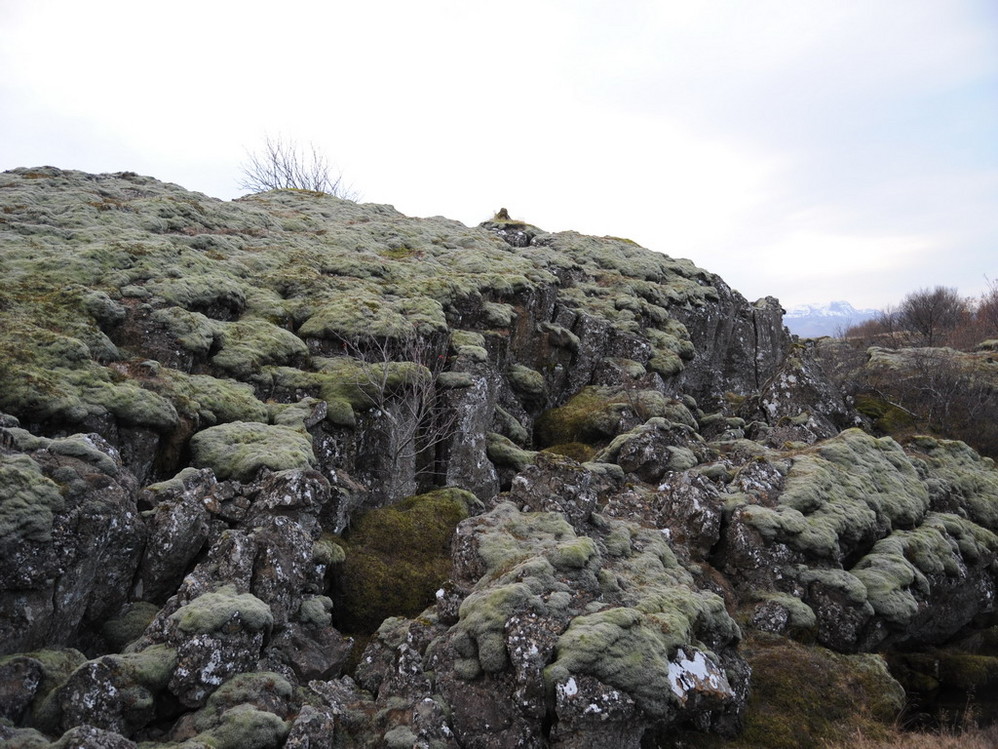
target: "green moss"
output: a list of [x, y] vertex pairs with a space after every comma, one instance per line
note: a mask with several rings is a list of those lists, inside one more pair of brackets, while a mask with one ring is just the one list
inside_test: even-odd
[[26, 455], [0, 455], [0, 548], [3, 552], [0, 558], [13, 561], [15, 557], [15, 549], [26, 542], [40, 544], [50, 542], [54, 515], [64, 509], [64, 501], [57, 484], [45, 477], [37, 463]]
[[437, 387], [444, 389], [459, 389], [471, 387], [475, 382], [474, 378], [471, 374], [464, 372], [442, 372], [437, 376], [436, 383]]
[[682, 371], [684, 367], [682, 360], [679, 355], [670, 351], [655, 354], [650, 358], [647, 365], [649, 370], [653, 371], [659, 374], [664, 378], [668, 379]]
[[886, 736], [904, 705], [904, 690], [889, 674], [882, 658], [874, 654], [840, 655], [817, 646], [805, 646], [786, 639], [772, 636], [755, 636], [743, 650], [753, 675], [742, 735], [732, 743], [736, 747], [765, 747], [771, 749], [797, 749], [836, 741], [847, 745], [859, 732], [869, 738]]
[[543, 452], [547, 452], [567, 457], [582, 463], [587, 462], [593, 459], [597, 452], [596, 448], [581, 442], [573, 442], [561, 444], [553, 445], [544, 449]]
[[925, 460], [926, 470], [932, 473], [929, 484], [933, 497], [948, 505], [953, 503], [975, 523], [998, 534], [998, 502], [994, 501], [998, 493], [998, 472], [992, 459], [982, 457], [963, 442], [951, 440], [939, 440], [927, 437], [913, 439], [910, 446]]
[[329, 626], [332, 620], [331, 611], [333, 607], [333, 603], [331, 599], [325, 596], [315, 596], [304, 599], [299, 610], [298, 617], [301, 622], [315, 626], [322, 627]]
[[270, 416], [270, 421], [275, 425], [290, 427], [302, 432], [306, 430], [307, 422], [318, 417], [314, 415], [323, 402], [316, 398], [306, 397], [295, 403], [271, 403], [267, 405]]
[[349, 632], [372, 632], [390, 615], [414, 616], [435, 600], [435, 592], [451, 574], [450, 541], [457, 523], [467, 516], [474, 497], [463, 490], [443, 489], [409, 498], [395, 505], [368, 511], [355, 518], [343, 542], [346, 554], [337, 583], [342, 595], [342, 607], [338, 613], [338, 627]]
[[139, 638], [158, 613], [159, 608], [151, 603], [139, 601], [129, 604], [126, 610], [118, 616], [105, 622], [101, 629], [101, 633], [113, 651], [121, 652], [130, 643]]
[[696, 420], [682, 403], [669, 398], [656, 390], [624, 389], [594, 386], [587, 386], [561, 406], [544, 412], [537, 420], [536, 431], [538, 443], [543, 446], [577, 442], [593, 445], [604, 444], [621, 433], [624, 424], [634, 425], [635, 420], [643, 422], [651, 418], [661, 417], [673, 422], [696, 428]]
[[498, 434], [510, 440], [520, 446], [526, 446], [530, 444], [531, 436], [527, 429], [515, 418], [500, 406], [497, 406], [495, 412], [495, 423]]
[[305, 343], [294, 334], [267, 321], [243, 319], [235, 322], [220, 323], [218, 338], [221, 350], [211, 358], [212, 364], [239, 379], [248, 379], [266, 364], [292, 365], [307, 358], [308, 349]]
[[543, 672], [548, 683], [565, 683], [574, 674], [590, 674], [605, 683], [622, 690], [634, 699], [642, 709], [652, 716], [665, 717], [674, 709], [676, 698], [670, 680], [670, 662], [680, 645], [686, 641], [685, 633], [670, 631], [662, 623], [633, 608], [613, 608], [576, 618], [558, 639], [555, 662]]
[[286, 678], [275, 672], [262, 671], [237, 674], [223, 683], [207, 698], [203, 713], [208, 714], [214, 712], [219, 713], [231, 707], [248, 704], [259, 707], [275, 698], [288, 699], [292, 698], [293, 688]]
[[616, 432], [613, 427], [607, 428], [611, 420], [606, 417], [611, 396], [605, 388], [591, 386], [582, 389], [562, 406], [545, 411], [536, 421], [535, 432], [539, 445], [546, 446], [575, 442], [591, 443], [614, 436]]
[[232, 623], [238, 622], [240, 627], [253, 632], [268, 631], [273, 625], [273, 617], [268, 605], [251, 594], [237, 594], [233, 586], [227, 585], [214, 592], [203, 594], [172, 614], [170, 618], [181, 631], [190, 634], [215, 632]]
[[345, 551], [342, 545], [336, 537], [329, 533], [323, 533], [313, 546], [313, 559], [316, 563], [325, 565], [338, 564], [342, 563], [345, 559]]
[[522, 449], [506, 437], [491, 432], [487, 437], [487, 456], [495, 465], [512, 468], [520, 472], [529, 465], [533, 464], [536, 458], [536, 452]]
[[231, 379], [222, 379], [207, 375], [188, 375], [171, 369], [163, 368], [160, 373], [166, 395], [183, 410], [197, 415], [201, 424], [210, 426], [222, 423], [240, 421], [266, 423], [268, 419], [268, 407], [258, 400], [251, 386]]
[[204, 272], [185, 275], [181, 278], [165, 278], [151, 281], [147, 286], [153, 293], [175, 306], [194, 311], [207, 311], [224, 310], [228, 314], [237, 313], [244, 309], [246, 304], [245, 287], [229, 274]]
[[119, 421], [129, 425], [146, 426], [162, 431], [169, 431], [176, 427], [178, 420], [178, 415], [173, 405], [163, 397], [141, 387], [136, 383], [127, 381], [118, 383], [93, 381], [84, 386], [82, 396], [88, 403], [102, 406], [116, 417]]
[[507, 377], [512, 388], [521, 395], [532, 397], [544, 397], [546, 390], [546, 386], [543, 375], [535, 370], [519, 364], [513, 364], [507, 370]]
[[165, 645], [155, 645], [138, 652], [104, 656], [111, 662], [116, 664], [139, 684], [147, 688], [154, 693], [165, 688], [177, 664], [176, 650]]
[[545, 555], [555, 568], [578, 569], [585, 567], [597, 554], [595, 542], [590, 537], [582, 537], [560, 544]]
[[814, 635], [817, 630], [817, 618], [813, 609], [796, 596], [775, 592], [767, 592], [761, 596], [762, 600], [778, 603], [789, 614], [788, 630], [789, 636], [796, 640], [804, 642], [813, 641]]
[[805, 585], [816, 582], [827, 588], [838, 592], [854, 605], [868, 606], [868, 592], [866, 587], [860, 579], [850, 571], [838, 569], [814, 568], [800, 568], [797, 572], [800, 579]]
[[182, 348], [197, 357], [206, 357], [220, 334], [220, 323], [207, 317], [199, 312], [192, 312], [180, 307], [168, 307], [154, 310], [149, 317], [155, 323], [164, 326]]
[[440, 302], [426, 297], [401, 298], [357, 293], [351, 295], [343, 295], [328, 301], [321, 307], [300, 327], [298, 332], [301, 337], [340, 340], [356, 340], [360, 338], [389, 339], [400, 339], [408, 337], [414, 333], [424, 336], [448, 331], [447, 325]]
[[291, 727], [278, 716], [246, 704], [242, 704], [231, 708], [221, 715], [219, 725], [196, 736], [195, 740], [200, 741], [213, 749], [275, 749], [283, 744]]
[[893, 527], [910, 527], [920, 522], [929, 507], [929, 496], [925, 485], [900, 446], [890, 438], [875, 439], [855, 429], [851, 429], [794, 458], [785, 480], [776, 510], [760, 507], [745, 508], [742, 516], [768, 540], [779, 540], [814, 557], [840, 561], [855, 549], [874, 539]]
[[6, 749], [51, 749], [55, 745], [41, 732], [33, 728], [13, 728], [5, 726], [4, 736]]
[[494, 328], [510, 328], [517, 316], [515, 309], [510, 305], [505, 303], [489, 302], [482, 303], [482, 310], [486, 326]]
[[998, 536], [957, 515], [930, 513], [920, 527], [909, 531], [897, 531], [877, 542], [852, 570], [853, 575], [865, 585], [870, 602], [877, 613], [892, 623], [901, 626], [908, 624], [920, 611], [919, 602], [927, 599], [931, 593], [930, 577], [950, 577], [956, 580], [963, 580], [966, 561], [989, 559], [998, 551]]
[[[459, 612], [459, 632], [473, 648], [466, 652], [468, 656], [475, 655], [480, 668], [487, 672], [499, 672], [508, 664], [505, 644], [502, 636], [504, 625], [515, 611], [522, 609], [537, 598], [527, 583], [518, 582], [474, 591], [462, 602]], [[476, 675], [476, 669], [465, 667], [464, 672]]]
[[35, 694], [31, 709], [31, 723], [43, 731], [58, 732], [59, 709], [55, 700], [49, 698], [54, 696], [54, 691], [63, 684], [76, 669], [87, 662], [86, 655], [75, 649], [58, 649], [54, 648], [3, 657], [0, 657], [0, 665], [12, 658], [28, 657], [38, 662], [42, 670], [42, 677]]
[[250, 480], [264, 467], [276, 471], [308, 467], [315, 459], [309, 437], [298, 430], [285, 426], [260, 424], [240, 421], [209, 428], [198, 433], [191, 439], [192, 462], [196, 467], [210, 467], [220, 479]]
[[986, 654], [967, 652], [957, 648], [933, 648], [923, 652], [901, 653], [891, 653], [891, 667], [899, 674], [898, 678], [915, 692], [934, 693], [941, 687], [966, 692], [970, 700], [974, 694], [981, 694], [998, 684], [998, 657]]
[[894, 436], [907, 432], [916, 427], [916, 419], [912, 413], [892, 402], [886, 399], [869, 394], [857, 394], [854, 398], [856, 409], [874, 422], [874, 426], [883, 433]]

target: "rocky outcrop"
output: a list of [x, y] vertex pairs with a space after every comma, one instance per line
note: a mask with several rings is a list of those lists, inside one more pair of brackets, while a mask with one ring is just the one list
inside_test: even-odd
[[[620, 239], [547, 232], [504, 216], [474, 228], [298, 191], [277, 191], [224, 203], [134, 174], [92, 175], [44, 168], [0, 174], [0, 249], [8, 272], [0, 300], [0, 737], [9, 746], [410, 747], [764, 745], [792, 745], [795, 719], [824, 738], [896, 716], [905, 694], [876, 653], [884, 651], [909, 692], [927, 683], [919, 653], [950, 641], [985, 642], [998, 580], [998, 472], [963, 443], [919, 436], [903, 444], [859, 430], [865, 423], [824, 373], [811, 344], [791, 344], [774, 298], [750, 304], [711, 273]], [[840, 713], [826, 723], [774, 685], [782, 678], [811, 695], [807, 677], [831, 671], [820, 692]], [[858, 692], [871, 704], [852, 722], [844, 707]]]

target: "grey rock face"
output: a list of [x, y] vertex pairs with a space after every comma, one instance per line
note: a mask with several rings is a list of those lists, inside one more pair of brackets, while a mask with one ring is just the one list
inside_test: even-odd
[[96, 434], [80, 435], [54, 440], [38, 438], [16, 427], [4, 430], [11, 448], [0, 453], [6, 531], [0, 540], [2, 547], [0, 605], [0, 653], [24, 652], [48, 645], [62, 645], [95, 639], [100, 625], [126, 601], [146, 531], [135, 506], [135, 478], [125, 469], [117, 451]]

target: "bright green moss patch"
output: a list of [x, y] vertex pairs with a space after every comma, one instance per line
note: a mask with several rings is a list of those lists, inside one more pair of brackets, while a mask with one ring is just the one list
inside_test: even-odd
[[911, 441], [910, 446], [925, 462], [932, 473], [928, 483], [934, 499], [944, 506], [957, 508], [976, 523], [998, 534], [998, 472], [992, 459], [982, 457], [962, 441], [940, 440], [928, 437], [918, 437]]
[[219, 479], [251, 480], [262, 467], [275, 471], [308, 467], [315, 459], [309, 437], [298, 430], [285, 426], [254, 423], [239, 421], [212, 427], [196, 434], [191, 440], [192, 461], [195, 466], [212, 468]]
[[865, 585], [870, 603], [878, 614], [897, 626], [906, 626], [919, 612], [919, 602], [928, 599], [932, 593], [930, 579], [950, 577], [957, 581], [963, 578], [966, 562], [977, 563], [982, 559], [991, 559], [998, 550], [998, 536], [966, 519], [955, 515], [930, 513], [920, 527], [909, 531], [898, 531], [878, 541], [853, 569], [851, 573]]
[[638, 705], [652, 716], [665, 717], [676, 699], [669, 680], [669, 663], [684, 638], [681, 633], [668, 632], [634, 608], [612, 608], [589, 615], [575, 618], [567, 630], [558, 640], [556, 661], [545, 670], [545, 679], [552, 683], [565, 683], [575, 674], [589, 674], [625, 692], [637, 701]]
[[395, 505], [368, 511], [355, 518], [342, 543], [346, 552], [338, 583], [343, 603], [337, 610], [338, 626], [349, 633], [374, 632], [388, 616], [415, 616], [434, 601], [435, 592], [451, 574], [450, 541], [457, 524], [467, 516], [475, 497], [462, 489], [443, 489], [409, 498]]

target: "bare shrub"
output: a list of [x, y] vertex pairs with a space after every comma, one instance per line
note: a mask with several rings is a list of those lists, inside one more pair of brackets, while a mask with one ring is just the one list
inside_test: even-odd
[[979, 363], [973, 356], [944, 349], [921, 348], [901, 350], [903, 365], [882, 370], [865, 368], [857, 371], [850, 388], [859, 400], [863, 394], [877, 398], [884, 414], [899, 414], [899, 409], [912, 418], [898, 419], [893, 427], [890, 420], [881, 418], [881, 428], [890, 433], [895, 433], [894, 426], [903, 424], [906, 431], [923, 431], [966, 442], [983, 454], [998, 458], [998, 422], [995, 405], [998, 400], [994, 379], [978, 369]]
[[243, 178], [240, 183], [240, 187], [250, 192], [262, 192], [277, 189], [297, 189], [324, 193], [348, 200], [357, 200], [360, 194], [344, 182], [342, 174], [333, 168], [324, 153], [311, 143], [306, 149], [293, 140], [267, 136], [263, 146], [259, 151], [248, 153], [248, 159], [242, 166]]
[[998, 281], [988, 280], [988, 288], [982, 295], [975, 310], [975, 319], [979, 325], [981, 339], [998, 337]]
[[356, 385], [367, 401], [367, 408], [382, 425], [372, 432], [380, 434], [380, 454], [370, 457], [387, 471], [387, 480], [381, 488], [391, 503], [413, 493], [430, 488], [444, 472], [438, 453], [454, 436], [458, 415], [448, 404], [441, 381], [447, 367], [446, 346], [413, 331], [398, 338], [370, 338], [342, 341], [343, 351], [364, 364], [357, 369]]
[[938, 286], [932, 290], [924, 289], [908, 294], [901, 303], [897, 311], [900, 327], [920, 337], [919, 344], [930, 347], [941, 345], [947, 335], [962, 324], [971, 320], [967, 301], [959, 295], [956, 289]]
[[870, 319], [846, 329], [841, 337], [846, 339], [863, 341], [867, 345], [876, 345], [888, 348], [899, 348], [905, 345], [909, 345], [911, 337], [903, 327], [901, 317], [898, 309], [892, 306], [887, 306], [875, 316]]

